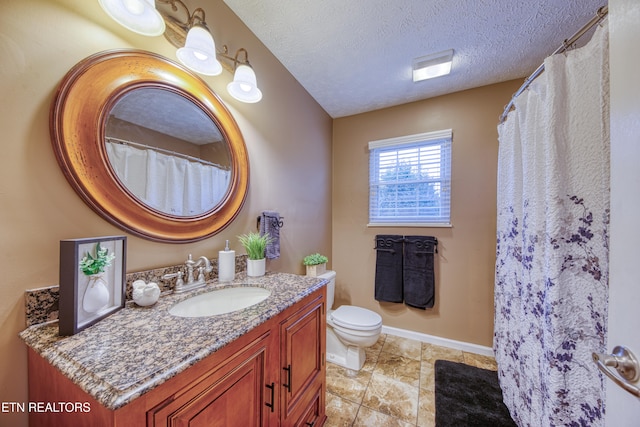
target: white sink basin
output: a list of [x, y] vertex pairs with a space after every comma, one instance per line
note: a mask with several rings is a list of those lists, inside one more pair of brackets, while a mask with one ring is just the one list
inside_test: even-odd
[[204, 317], [228, 313], [243, 309], [259, 303], [263, 301], [270, 296], [271, 292], [267, 289], [256, 287], [233, 287], [213, 291], [197, 295], [176, 304], [169, 309], [169, 314], [180, 317]]

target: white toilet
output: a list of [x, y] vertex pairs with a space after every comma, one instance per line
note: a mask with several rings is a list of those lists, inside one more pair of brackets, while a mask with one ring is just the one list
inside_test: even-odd
[[328, 309], [327, 318], [326, 355], [328, 361], [353, 370], [360, 370], [365, 362], [365, 353], [364, 348], [369, 347], [376, 343], [380, 335], [382, 326], [382, 320], [381, 316], [370, 310], [355, 306], [345, 305], [333, 310], [336, 271], [329, 271], [319, 276], [329, 281], [327, 285], [327, 305]]

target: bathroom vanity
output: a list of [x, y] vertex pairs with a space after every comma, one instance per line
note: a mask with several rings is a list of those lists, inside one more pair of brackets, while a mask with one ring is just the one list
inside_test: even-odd
[[[29, 413], [31, 425], [124, 426], [320, 426], [325, 422], [325, 378], [326, 280], [283, 273], [273, 273], [259, 278], [238, 277], [232, 284], [211, 283], [204, 289], [185, 294], [164, 296], [154, 307], [138, 307], [128, 303], [124, 309], [71, 337], [58, 337], [56, 323], [30, 327], [20, 335], [29, 346], [29, 402], [58, 402], [60, 411], [38, 411]], [[177, 317], [169, 314], [169, 309], [186, 298], [222, 287], [235, 286], [262, 287], [271, 291], [270, 296], [262, 302], [244, 309], [221, 315], [192, 318]]]

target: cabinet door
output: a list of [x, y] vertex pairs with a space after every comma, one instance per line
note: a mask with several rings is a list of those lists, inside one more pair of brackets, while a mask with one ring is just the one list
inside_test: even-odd
[[271, 410], [268, 404], [273, 404], [274, 394], [271, 390], [272, 384], [266, 382], [266, 371], [268, 362], [269, 340], [271, 334], [267, 333], [260, 338], [238, 352], [199, 381], [191, 384], [173, 395], [162, 403], [148, 412], [148, 425], [156, 426], [195, 427], [256, 427], [269, 424]]
[[325, 334], [324, 301], [321, 296], [290, 317], [281, 324], [281, 352], [282, 374], [281, 382], [282, 386], [282, 411], [283, 425], [294, 425], [302, 416], [314, 397], [317, 385], [321, 386], [324, 393], [325, 359]]

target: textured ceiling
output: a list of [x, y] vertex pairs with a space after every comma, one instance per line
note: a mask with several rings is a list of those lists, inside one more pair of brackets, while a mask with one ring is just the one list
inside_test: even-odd
[[115, 104], [110, 114], [120, 120], [127, 122], [198, 145], [208, 144], [223, 140], [220, 131], [214, 123], [199, 107], [189, 100], [166, 90], [150, 88], [142, 88], [130, 92]]
[[[337, 118], [499, 82], [526, 77], [538, 67], [544, 59], [593, 17], [599, 7], [607, 4], [607, 0], [223, 0], [227, 4], [330, 115]], [[411, 80], [411, 65], [414, 58], [448, 49], [455, 49], [452, 72], [447, 76], [415, 83]], [[259, 79], [259, 63], [253, 63]]]

